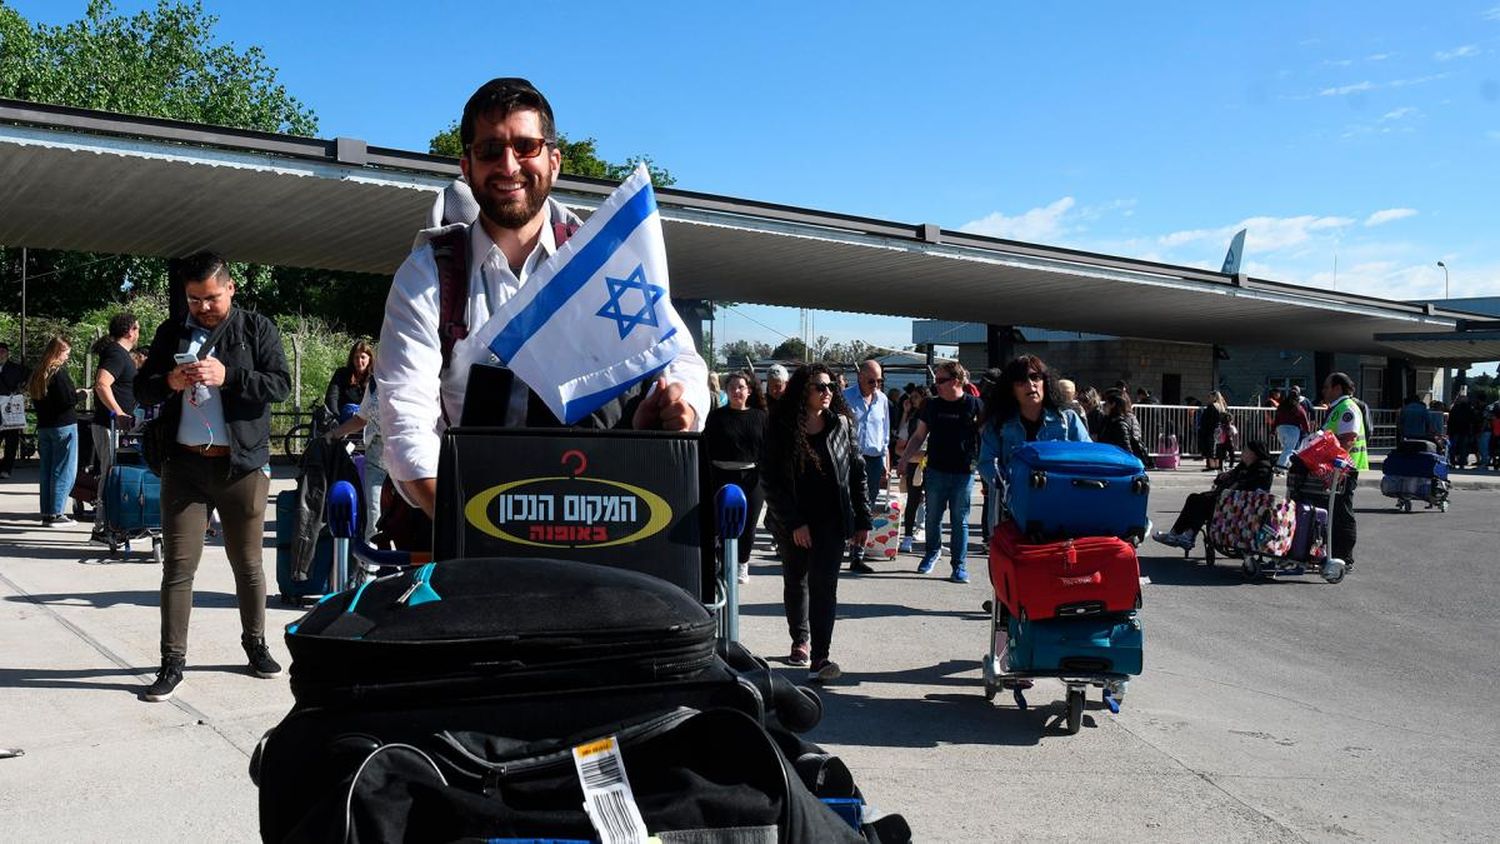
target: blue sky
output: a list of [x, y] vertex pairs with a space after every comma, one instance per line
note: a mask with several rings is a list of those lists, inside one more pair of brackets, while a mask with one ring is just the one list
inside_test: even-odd
[[[317, 112], [322, 136], [357, 136], [377, 145], [419, 150], [457, 115], [471, 90], [493, 75], [525, 75], [546, 92], [567, 135], [596, 137], [606, 158], [648, 153], [689, 189], [970, 231], [1217, 269], [1234, 229], [1250, 227], [1245, 269], [1253, 275], [1323, 287], [1344, 289], [1397, 298], [1442, 297], [1441, 259], [1450, 267], [1453, 296], [1500, 295], [1500, 2], [1163, 3], [1040, 9], [1001, 3], [529, 3], [529, 17], [477, 2], [210, 2], [221, 40], [263, 47], [287, 88]], [[820, 312], [816, 333], [893, 345], [910, 342], [907, 321]], [[720, 340], [797, 334], [798, 314], [788, 309], [752, 308], [724, 320]], [[85, 0], [7, 0], [32, 20], [60, 23], [80, 16]], [[124, 12], [152, 4], [119, 1]]]

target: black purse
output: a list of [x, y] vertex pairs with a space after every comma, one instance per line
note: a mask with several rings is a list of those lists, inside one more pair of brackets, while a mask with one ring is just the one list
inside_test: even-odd
[[[173, 449], [176, 441], [176, 426], [167, 424], [168, 414], [162, 414], [147, 422], [141, 430], [139, 438], [139, 448], [143, 462], [152, 473], [161, 477], [167, 454]], [[199, 349], [197, 356], [200, 361], [204, 359], [210, 350], [214, 349], [231, 320], [238, 317], [237, 309], [231, 311], [209, 334]], [[173, 401], [181, 391], [175, 391], [167, 398], [168, 402]]]

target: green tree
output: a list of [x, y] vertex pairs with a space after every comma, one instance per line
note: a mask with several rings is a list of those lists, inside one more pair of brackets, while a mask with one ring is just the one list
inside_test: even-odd
[[772, 347], [766, 343], [740, 339], [722, 345], [718, 350], [718, 360], [715, 365], [729, 369], [739, 369], [745, 367], [747, 358], [754, 361], [772, 357]]
[[[318, 131], [315, 114], [287, 92], [258, 46], [239, 51], [232, 44], [216, 42], [213, 31], [218, 19], [205, 13], [200, 3], [159, 1], [156, 7], [127, 17], [119, 14], [108, 0], [92, 0], [79, 20], [56, 26], [31, 22], [0, 0], [0, 97], [273, 132], [312, 136]], [[166, 285], [165, 259], [28, 249], [27, 272], [38, 284], [28, 284], [28, 311], [72, 319], [104, 303], [120, 303], [143, 293], [164, 293]], [[21, 250], [0, 249], [0, 301], [19, 305]], [[267, 301], [275, 300], [272, 271], [246, 268], [240, 276], [251, 301], [265, 288]]]
[[317, 129], [316, 115], [288, 93], [259, 47], [252, 46], [240, 52], [231, 44], [214, 43], [213, 30], [218, 18], [205, 14], [201, 3], [160, 0], [155, 8], [129, 17], [120, 16], [108, 0], [91, 0], [81, 20], [58, 26], [32, 24], [0, 0], [0, 96], [32, 101], [282, 133], [313, 136]]
[[[668, 170], [657, 166], [649, 156], [633, 156], [620, 163], [612, 163], [598, 156], [596, 139], [589, 137], [577, 142], [571, 141], [563, 134], [559, 133], [557, 146], [562, 155], [562, 172], [566, 174], [616, 181], [624, 180], [640, 163], [645, 163], [654, 185], [658, 187], [670, 186], [676, 182]], [[433, 154], [457, 158], [462, 156], [463, 152], [458, 123], [454, 123], [432, 138], [429, 144], [429, 151]]]
[[807, 359], [808, 349], [805, 343], [800, 338], [788, 338], [773, 349], [770, 357], [780, 360], [787, 360], [802, 361]]

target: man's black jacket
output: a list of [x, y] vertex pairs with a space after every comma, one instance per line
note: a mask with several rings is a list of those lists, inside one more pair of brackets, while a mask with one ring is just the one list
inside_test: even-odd
[[[271, 404], [285, 400], [290, 395], [290, 378], [278, 330], [270, 318], [236, 307], [225, 317], [229, 322], [211, 354], [225, 366], [225, 379], [220, 391], [229, 438], [232, 474], [236, 476], [265, 467], [269, 460]], [[179, 393], [168, 388], [167, 375], [175, 366], [174, 355], [186, 351], [191, 334], [185, 322], [169, 320], [159, 325], [145, 361], [134, 381], [137, 400], [146, 404], [163, 403], [159, 423], [176, 432], [182, 410]]]
[[0, 395], [11, 395], [25, 392], [25, 387], [29, 374], [28, 370], [22, 365], [13, 360], [7, 360], [0, 368]]

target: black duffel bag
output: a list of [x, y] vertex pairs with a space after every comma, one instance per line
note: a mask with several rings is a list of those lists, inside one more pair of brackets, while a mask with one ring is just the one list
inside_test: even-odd
[[[597, 839], [599, 825], [609, 822], [584, 810], [588, 793], [598, 794], [594, 808], [618, 824], [635, 810], [648, 832], [664, 842], [847, 842], [909, 840], [909, 831], [897, 815], [859, 830], [818, 797], [771, 733], [746, 715], [730, 710], [675, 709], [557, 739], [530, 740], [508, 732], [447, 729], [409, 742], [377, 743], [356, 730], [342, 737], [347, 747], [343, 777], [323, 788], [290, 828], [261, 829], [265, 840], [374, 842], [518, 839]], [[615, 757], [591, 768], [574, 749], [603, 747]], [[616, 787], [607, 800], [598, 791], [606, 782]], [[628, 783], [630, 799], [618, 796], [621, 783]]]

